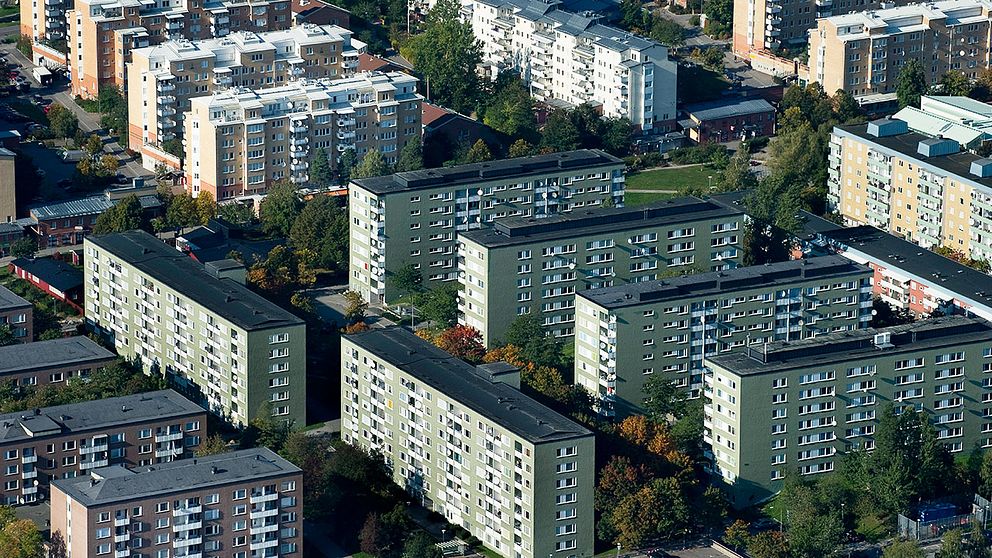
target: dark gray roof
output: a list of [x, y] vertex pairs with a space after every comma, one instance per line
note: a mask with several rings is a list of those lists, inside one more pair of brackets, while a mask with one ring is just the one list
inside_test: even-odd
[[645, 206], [634, 208], [610, 208], [589, 210], [551, 216], [544, 218], [510, 218], [496, 221], [492, 227], [459, 233], [459, 237], [468, 239], [486, 247], [507, 246], [548, 240], [651, 227], [660, 227], [703, 220], [741, 216], [744, 212], [732, 210], [692, 196], [661, 201]]
[[[971, 343], [989, 342], [992, 337], [992, 324], [982, 319], [959, 316], [950, 316], [880, 329], [866, 329], [833, 333], [804, 340], [791, 342], [779, 341], [768, 343], [766, 347], [750, 347], [745, 350], [707, 358], [710, 362], [741, 376], [770, 373], [793, 369], [806, 370], [835, 363], [850, 362], [868, 363], [881, 354], [889, 355], [936, 349], [941, 347], [958, 348]], [[888, 331], [892, 335], [887, 346], [876, 346], [874, 335]]]
[[192, 416], [205, 413], [204, 409], [191, 402], [172, 389], [133, 395], [55, 406], [15, 413], [0, 414], [0, 444], [58, 434], [104, 433], [108, 429], [116, 426], [137, 424], [151, 421]]
[[117, 356], [84, 335], [50, 340], [19, 344], [0, 347], [0, 375], [79, 364], [81, 369], [89, 364], [113, 359]]
[[66, 262], [49, 258], [16, 258], [11, 264], [30, 273], [49, 285], [64, 293], [76, 288], [82, 288], [84, 277], [82, 271]]
[[623, 165], [623, 161], [600, 150], [577, 150], [566, 152], [547, 154], [454, 166], [397, 173], [385, 176], [353, 180], [353, 183], [375, 194], [382, 194], [421, 189], [474, 184], [481, 182], [513, 179], [572, 170], [587, 170], [608, 166]]
[[774, 113], [775, 109], [768, 101], [760, 98], [734, 98], [693, 104], [685, 106], [682, 110], [701, 121], [705, 121], [764, 113]]
[[[121, 200], [117, 199], [110, 199], [104, 194], [84, 198], [42, 205], [30, 208], [30, 214], [39, 220], [67, 218], [99, 214], [116, 205]], [[146, 195], [137, 197], [143, 209], [147, 209], [161, 206], [161, 202], [156, 195]]]
[[0, 311], [10, 310], [22, 308], [31, 307], [31, 303], [11, 291], [5, 287], [0, 286]]
[[487, 368], [480, 370], [442, 350], [401, 327], [378, 328], [346, 337], [351, 341], [456, 401], [535, 444], [593, 435], [589, 430], [504, 383], [493, 383], [488, 380], [492, 373], [506, 370]]
[[771, 289], [805, 280], [834, 279], [871, 273], [867, 266], [855, 263], [842, 256], [830, 255], [820, 257], [782, 262], [759, 266], [741, 267], [723, 271], [697, 274], [649, 282], [629, 283], [613, 287], [583, 291], [575, 294], [608, 309], [711, 295], [724, 294], [736, 291], [762, 289]]
[[231, 279], [219, 279], [206, 272], [203, 266], [144, 231], [137, 230], [100, 236], [89, 236], [86, 240], [124, 260], [155, 280], [161, 282], [234, 324], [246, 330], [267, 329], [304, 323], [302, 320]]
[[278, 478], [301, 473], [299, 468], [266, 448], [256, 448], [190, 459], [185, 459], [141, 468], [109, 467], [93, 470], [90, 475], [69, 479], [54, 480], [52, 484], [73, 499], [86, 507], [90, 507], [138, 499], [161, 497], [231, 484], [252, 483], [271, 478]]

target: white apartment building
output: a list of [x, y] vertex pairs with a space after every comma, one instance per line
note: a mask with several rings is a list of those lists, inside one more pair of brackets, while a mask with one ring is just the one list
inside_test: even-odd
[[676, 117], [677, 64], [669, 58], [667, 46], [600, 23], [598, 17], [560, 10], [560, 0], [467, 0], [463, 4], [464, 17], [471, 22], [476, 37], [482, 44], [484, 62], [494, 74], [503, 69], [515, 69], [528, 84], [535, 99], [553, 104], [572, 106], [588, 103], [601, 107], [603, 116], [628, 118], [635, 127], [643, 130], [666, 129], [674, 125]]

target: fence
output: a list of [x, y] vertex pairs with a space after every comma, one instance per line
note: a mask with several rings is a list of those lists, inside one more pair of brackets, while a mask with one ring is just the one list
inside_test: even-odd
[[985, 527], [992, 507], [992, 502], [976, 494], [973, 500], [972, 509], [970, 513], [927, 521], [917, 521], [900, 514], [897, 520], [897, 524], [899, 535], [904, 538], [920, 541], [932, 541], [940, 538], [948, 531], [953, 529], [970, 530], [975, 521]]

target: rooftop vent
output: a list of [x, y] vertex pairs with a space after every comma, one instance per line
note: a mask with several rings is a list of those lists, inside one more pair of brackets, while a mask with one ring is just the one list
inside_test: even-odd
[[875, 137], [887, 137], [907, 133], [908, 131], [908, 125], [906, 121], [884, 118], [869, 123], [867, 127], [867, 133]]
[[979, 178], [987, 178], [992, 176], [992, 159], [986, 158], [981, 158], [971, 162], [969, 173]]
[[874, 345], [878, 348], [885, 348], [892, 347], [891, 338], [891, 332], [884, 332], [874, 335]]
[[926, 157], [935, 157], [953, 154], [959, 152], [960, 148], [960, 144], [956, 141], [938, 136], [939, 137], [925, 139], [919, 142], [917, 153]]

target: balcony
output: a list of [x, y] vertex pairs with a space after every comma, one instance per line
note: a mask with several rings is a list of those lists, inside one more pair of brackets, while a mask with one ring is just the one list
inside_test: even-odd
[[173, 531], [178, 533], [179, 532], [184, 532], [196, 529], [202, 529], [202, 520], [196, 520], [194, 521], [189, 521], [185, 523], [175, 523], [173, 526]]
[[79, 464], [79, 468], [82, 470], [89, 470], [89, 469], [105, 467], [109, 465], [109, 460], [105, 458], [100, 460], [82, 461]]
[[99, 452], [104, 452], [108, 451], [109, 447], [109, 443], [105, 441], [99, 444], [95, 444], [88, 446], [79, 446], [79, 453], [82, 455], [86, 455], [93, 454]]
[[176, 121], [170, 118], [164, 118], [158, 121], [158, 125], [159, 129], [163, 129], [172, 128], [176, 126]]
[[339, 131], [336, 135], [338, 140], [354, 140], [357, 134], [353, 131]]
[[169, 95], [162, 95], [164, 96], [159, 96], [157, 102], [162, 105], [171, 104], [176, 103], [176, 97]]
[[337, 127], [351, 127], [355, 126], [356, 122], [355, 118], [339, 118], [337, 121]]
[[31, 456], [24, 455], [21, 460], [22, 464], [27, 464], [36, 463], [38, 459], [36, 455], [29, 455]]
[[202, 513], [202, 505], [198, 505], [194, 506], [191, 506], [184, 508], [173, 510], [173, 516], [178, 517]]
[[131, 555], [131, 551], [128, 549], [125, 549], [121, 550], [115, 550], [114, 555], [115, 558], [129, 558]]
[[214, 85], [222, 86], [226, 86], [232, 84], [232, 77], [228, 75], [216, 75], [212, 81]]
[[158, 117], [165, 117], [172, 116], [176, 114], [176, 109], [172, 107], [167, 106], [161, 108], [157, 110]]
[[125, 543], [130, 539], [130, 535], [127, 533], [123, 533], [125, 534], [119, 534], [114, 536], [114, 542], [117, 543]]
[[296, 163], [290, 165], [291, 170], [295, 172], [306, 171], [308, 168], [308, 163], [304, 162]]
[[174, 448], [160, 449], [155, 451], [155, 456], [158, 458], [173, 457], [177, 457], [182, 455], [183, 451], [183, 447]]
[[129, 518], [125, 517], [121, 518], [115, 518], [114, 521], [114, 526], [116, 527], [120, 527], [127, 526], [129, 523]]
[[304, 124], [302, 122], [298, 123], [294, 122], [289, 129], [295, 134], [300, 134], [308, 132], [308, 127]]
[[183, 436], [183, 432], [179, 431], [181, 432], [176, 432], [158, 435], [155, 436], [155, 442], [159, 443], [182, 440]]
[[25, 479], [32, 479], [37, 478], [38, 475], [37, 470], [32, 470], [30, 471], [24, 471], [22, 474], [22, 478]]
[[275, 532], [279, 530], [279, 525], [276, 523], [272, 523], [274, 524], [257, 527], [251, 527], [249, 531], [250, 535], [261, 535], [266, 533]]
[[38, 490], [37, 486], [32, 486], [28, 487], [24, 487], [22, 490], [22, 494], [25, 495], [30, 495], [35, 494], [39, 491]]
[[270, 509], [250, 512], [250, 519], [260, 519], [268, 517], [274, 517], [279, 515], [279, 508], [274, 508]]
[[253, 504], [266, 502], [275, 501], [279, 498], [279, 494], [276, 492], [267, 494], [253, 495], [250, 498], [250, 503]]
[[253, 551], [276, 547], [280, 544], [278, 538], [273, 538], [275, 539], [265, 541], [257, 542], [250, 543], [250, 549]]
[[178, 548], [188, 547], [190, 546], [202, 544], [202, 536], [196, 535], [198, 536], [184, 537], [186, 538], [174, 537], [174, 546]]

